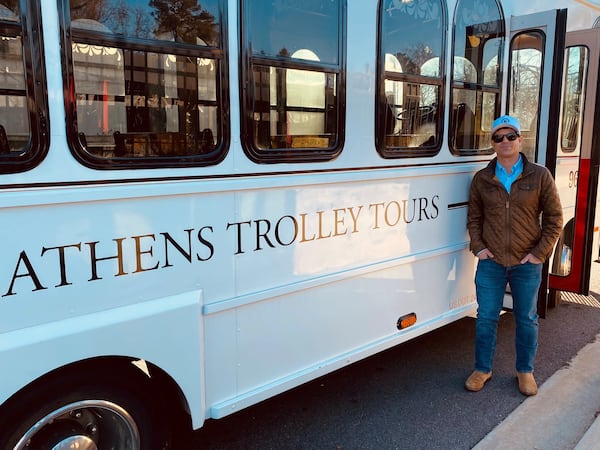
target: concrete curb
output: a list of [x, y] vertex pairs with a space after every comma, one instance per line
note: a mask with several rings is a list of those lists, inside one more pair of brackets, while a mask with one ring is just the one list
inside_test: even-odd
[[592, 426], [588, 430], [580, 441], [577, 445], [574, 450], [597, 450], [600, 446], [600, 418], [597, 418]]
[[570, 449], [585, 450], [600, 449], [600, 418], [597, 418], [600, 407], [600, 334], [595, 341], [582, 348], [568, 366], [561, 369], [541, 385], [537, 395], [528, 398], [491, 432], [475, 446], [473, 450], [547, 450]]

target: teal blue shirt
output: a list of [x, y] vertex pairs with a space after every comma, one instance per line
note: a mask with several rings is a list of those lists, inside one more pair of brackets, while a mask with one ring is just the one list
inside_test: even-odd
[[509, 194], [512, 183], [519, 177], [523, 170], [523, 162], [520, 154], [518, 160], [512, 168], [511, 174], [508, 174], [506, 170], [502, 165], [497, 162], [496, 167], [495, 174], [498, 179], [505, 188]]

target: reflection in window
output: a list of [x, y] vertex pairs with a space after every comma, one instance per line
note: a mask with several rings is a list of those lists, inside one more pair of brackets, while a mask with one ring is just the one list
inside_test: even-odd
[[443, 4], [437, 0], [396, 2], [392, 0], [386, 0], [381, 3], [380, 17], [381, 35], [378, 72], [380, 87], [377, 101], [376, 124], [376, 145], [379, 152], [385, 157], [401, 157], [434, 155], [438, 152], [441, 145], [443, 107], [441, 103], [443, 82], [444, 53], [446, 26], [446, 14]]
[[561, 145], [564, 152], [573, 152], [577, 150], [581, 135], [582, 120], [585, 85], [585, 75], [587, 71], [588, 49], [580, 46], [568, 48], [566, 54], [566, 69], [564, 85], [564, 90], [562, 102], [561, 133]]
[[[257, 57], [261, 56], [275, 58], [279, 57], [303, 60], [314, 61], [314, 55], [318, 55], [321, 62], [328, 64], [339, 64], [341, 55], [339, 45], [342, 28], [341, 13], [344, 2], [335, 0], [284, 0], [254, 1], [246, 0], [243, 6], [243, 15], [248, 27], [246, 38], [251, 41], [252, 55]], [[308, 52], [301, 51], [309, 48]]]
[[[20, 20], [21, 14], [18, 2], [5, 0], [0, 2], [0, 70], [0, 172], [17, 172], [30, 168], [42, 159], [47, 149], [46, 135], [47, 129], [45, 100], [36, 95], [44, 84], [40, 73], [41, 67], [32, 67], [32, 52], [37, 51], [37, 46], [34, 49], [28, 41], [34, 33], [26, 33]], [[28, 5], [33, 9], [26, 12], [29, 19], [29, 26], [38, 26], [36, 19], [38, 12], [35, 5]]]
[[342, 102], [340, 97], [343, 65], [343, 36], [345, 4], [344, 0], [285, 0], [287, 1], [242, 2], [242, 13], [245, 22], [242, 49], [248, 62], [242, 69], [241, 85], [243, 113], [242, 130], [242, 140], [245, 150], [251, 159], [258, 162], [314, 161], [331, 159], [339, 152], [342, 142]]
[[491, 153], [490, 140], [491, 123], [499, 111], [501, 82], [499, 69], [501, 61], [505, 32], [501, 10], [496, 0], [460, 0], [456, 6], [453, 44], [452, 111], [450, 115], [449, 137], [451, 150], [458, 154]]
[[17, 16], [18, 10], [14, 11], [0, 4], [0, 19], [9, 22], [2, 28], [6, 29], [0, 37], [0, 62], [3, 69], [0, 74], [0, 154], [19, 154], [29, 139], [29, 125], [26, 101], [25, 74], [23, 63], [21, 29]]
[[9, 153], [18, 154], [22, 151], [29, 140], [30, 129], [28, 115], [26, 90], [25, 75], [22, 52], [23, 46], [21, 36], [13, 36], [4, 32], [0, 39], [0, 64], [3, 69], [0, 74], [0, 153], [5, 154]]
[[184, 1], [162, 0], [146, 0], [142, 2], [127, 2], [120, 0], [89, 1], [85, 0], [70, 0], [70, 7], [71, 20], [73, 29], [106, 32], [124, 36], [128, 39], [135, 38], [147, 40], [159, 40], [196, 45], [201, 41], [205, 45], [216, 47], [220, 46], [220, 34], [215, 24], [215, 18], [219, 17], [219, 0], [192, 0]]
[[511, 41], [511, 58], [510, 65], [511, 69], [509, 85], [509, 99], [508, 112], [518, 118], [521, 126], [521, 133], [523, 140], [521, 151], [531, 160], [535, 160], [537, 145], [537, 131], [538, 127], [542, 66], [543, 62], [542, 53], [544, 38], [542, 32], [534, 32], [517, 34]]
[[[287, 71], [286, 82], [287, 97], [286, 102], [288, 113], [288, 132], [289, 136], [318, 135], [325, 128], [324, 115], [321, 111], [325, 110], [325, 88], [326, 78], [323, 73], [291, 69]], [[318, 57], [310, 50], [301, 49], [295, 52], [291, 58], [301, 58], [318, 62]], [[276, 82], [271, 82], [271, 106], [275, 107], [278, 103], [277, 98]], [[273, 69], [272, 74], [276, 73]]]
[[73, 94], [76, 104], [67, 104], [67, 111], [75, 119], [69, 136], [83, 160], [96, 167], [130, 167], [157, 167], [190, 164], [198, 165], [213, 164], [223, 158], [226, 145], [223, 118], [224, 67], [223, 52], [220, 46], [221, 18], [217, 1], [177, 2], [153, 0], [124, 8], [124, 2], [109, 0], [98, 6], [99, 2], [71, 2]]

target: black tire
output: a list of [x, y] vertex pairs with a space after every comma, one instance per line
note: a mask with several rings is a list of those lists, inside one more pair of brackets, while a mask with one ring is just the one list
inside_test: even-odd
[[[98, 377], [80, 373], [57, 377], [26, 390], [10, 401], [0, 413], [0, 422], [3, 426], [0, 435], [0, 449], [49, 450], [60, 443], [79, 444], [77, 448], [161, 450], [171, 448], [168, 430], [160, 421], [153, 406], [159, 402], [147, 389], [151, 384], [136, 382], [128, 383], [112, 376]], [[97, 447], [89, 446], [93, 443]]]

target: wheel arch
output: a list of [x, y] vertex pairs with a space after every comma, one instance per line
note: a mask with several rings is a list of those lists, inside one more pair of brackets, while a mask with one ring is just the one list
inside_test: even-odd
[[74, 385], [96, 383], [100, 386], [123, 389], [130, 392], [150, 409], [167, 409], [169, 433], [178, 436], [186, 435], [191, 429], [190, 408], [183, 392], [175, 380], [158, 366], [143, 360], [122, 356], [101, 356], [71, 363], [44, 374], [26, 385], [16, 392], [5, 401], [0, 409], [0, 424], [8, 423], [15, 411], [22, 413], [22, 405], [27, 403], [49, 387], [70, 383]]
[[132, 379], [152, 389], [154, 393], [163, 392], [184, 411], [190, 413], [196, 427], [200, 427], [205, 418], [204, 391], [202, 298], [201, 291], [194, 291], [90, 314], [71, 317], [61, 320], [0, 334], [0, 367], [4, 367], [3, 381], [0, 385], [0, 416], [12, 405], [15, 398], [19, 398], [62, 377], [71, 377], [75, 380], [86, 375], [95, 377], [98, 382], [103, 382], [100, 376], [118, 382], [111, 375], [115, 373], [123, 374], [120, 384]]

